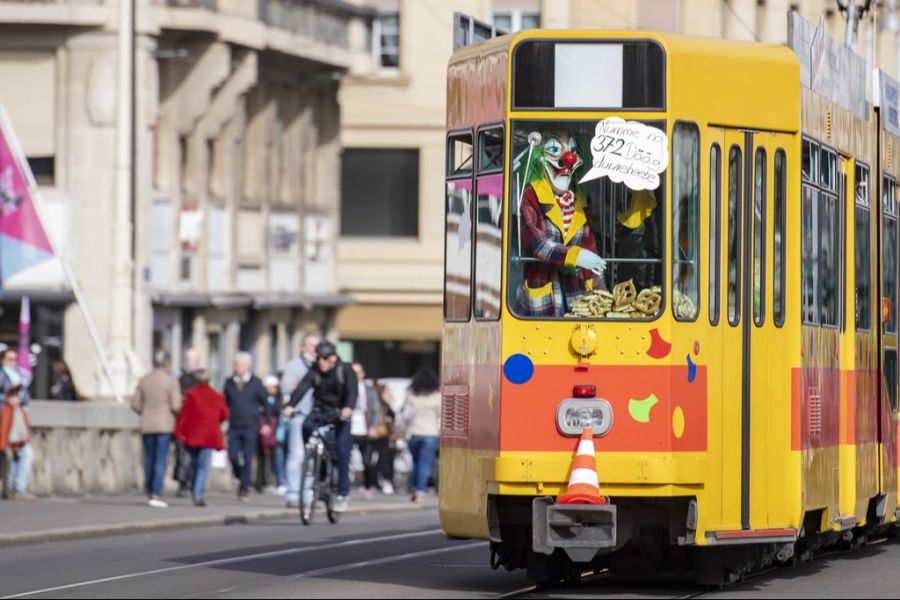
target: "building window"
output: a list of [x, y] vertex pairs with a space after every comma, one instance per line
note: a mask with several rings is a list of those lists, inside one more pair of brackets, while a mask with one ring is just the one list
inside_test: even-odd
[[511, 33], [526, 29], [540, 28], [541, 24], [540, 12], [535, 10], [514, 9], [495, 12], [493, 16], [493, 25], [499, 31], [505, 33]]
[[417, 237], [419, 214], [419, 149], [352, 148], [344, 150], [342, 163], [341, 235], [349, 237]]
[[42, 186], [53, 186], [55, 182], [55, 157], [51, 156], [47, 157], [28, 157], [27, 160], [37, 185]]
[[379, 15], [377, 22], [377, 26], [378, 32], [375, 38], [378, 44], [378, 53], [381, 66], [387, 68], [398, 68], [400, 55], [400, 21], [398, 12], [391, 12]]

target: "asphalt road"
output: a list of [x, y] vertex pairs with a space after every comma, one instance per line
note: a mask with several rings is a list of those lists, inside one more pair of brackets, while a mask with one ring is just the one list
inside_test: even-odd
[[[675, 598], [698, 595], [699, 590], [681, 582], [597, 578], [577, 586], [533, 591], [522, 572], [492, 571], [488, 566], [488, 544], [477, 541], [447, 541], [440, 535], [435, 511], [348, 515], [336, 527], [322, 522], [307, 528], [292, 520], [230, 525], [0, 548], [0, 597], [106, 598], [205, 597], [229, 598], [362, 597], [368, 598], [433, 597], [475, 598], [506, 597], [546, 598], [579, 597]], [[835, 597], [900, 597], [900, 543], [890, 542], [823, 558], [797, 568], [779, 571], [712, 595], [724, 597]]]

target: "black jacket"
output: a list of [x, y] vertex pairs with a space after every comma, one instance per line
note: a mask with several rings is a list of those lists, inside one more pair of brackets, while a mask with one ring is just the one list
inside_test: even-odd
[[253, 375], [244, 385], [240, 392], [233, 376], [226, 379], [223, 388], [226, 400], [230, 413], [230, 427], [233, 429], [259, 426], [259, 415], [264, 414], [271, 417], [271, 410], [267, 402], [267, 392], [260, 379]]
[[290, 406], [295, 407], [303, 398], [310, 389], [314, 390], [314, 404], [310, 417], [317, 421], [324, 422], [332, 422], [338, 420], [342, 408], [355, 408], [358, 394], [358, 381], [355, 373], [350, 366], [339, 360], [334, 369], [326, 373], [320, 372], [318, 365], [314, 365], [300, 382], [291, 397]]

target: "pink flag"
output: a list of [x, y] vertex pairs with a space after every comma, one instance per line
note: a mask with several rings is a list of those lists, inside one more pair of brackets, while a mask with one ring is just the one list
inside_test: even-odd
[[5, 285], [7, 279], [17, 273], [52, 257], [53, 250], [35, 207], [30, 184], [34, 180], [6, 114], [0, 106], [0, 286]]
[[30, 351], [30, 302], [28, 296], [23, 296], [22, 300], [19, 325], [18, 365], [26, 380], [30, 382], [32, 377], [32, 371]]

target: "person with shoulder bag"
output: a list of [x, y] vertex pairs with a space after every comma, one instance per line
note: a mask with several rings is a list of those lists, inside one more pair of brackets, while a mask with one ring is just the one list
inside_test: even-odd
[[0, 406], [0, 450], [4, 453], [8, 467], [8, 478], [5, 484], [7, 497], [11, 499], [26, 500], [34, 499], [27, 490], [33, 458], [33, 450], [30, 444], [31, 431], [26, 407], [30, 400], [27, 377], [18, 366], [18, 352], [12, 349], [7, 349], [0, 354]]
[[394, 476], [394, 468], [395, 446], [397, 438], [395, 423], [395, 415], [390, 403], [390, 389], [379, 382], [375, 386], [377, 401], [377, 415], [369, 434], [369, 446], [370, 458], [366, 465], [375, 473], [372, 477], [375, 481], [380, 474], [382, 481], [381, 489], [383, 494], [390, 495], [395, 493], [393, 482]]
[[415, 503], [423, 503], [428, 489], [428, 482], [439, 443], [439, 424], [441, 408], [441, 397], [439, 380], [433, 370], [423, 367], [414, 376], [410, 385], [410, 392], [407, 402], [412, 412], [408, 431], [410, 451], [413, 457], [412, 481], [414, 488], [412, 499]]

